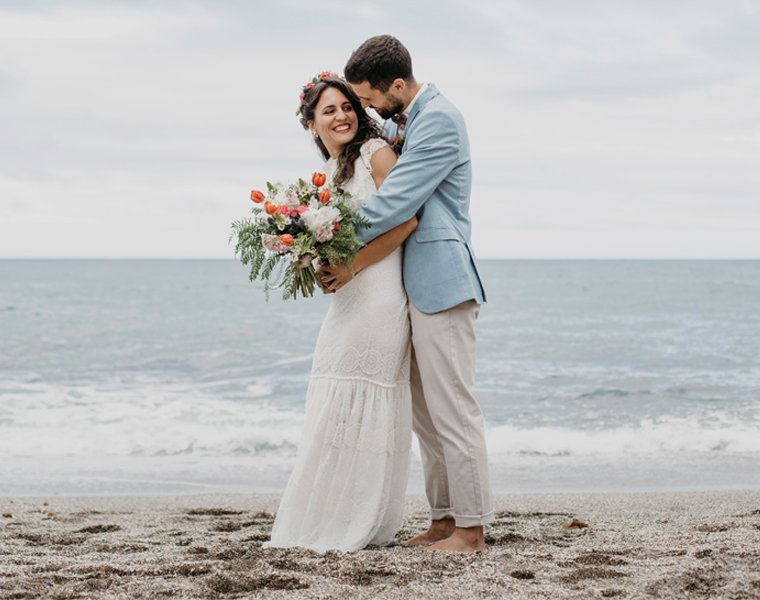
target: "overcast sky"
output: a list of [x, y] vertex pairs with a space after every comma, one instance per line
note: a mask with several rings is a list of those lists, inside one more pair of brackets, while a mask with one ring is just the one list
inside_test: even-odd
[[352, 50], [372, 34], [393, 33], [410, 48], [418, 81], [433, 81], [464, 113], [472, 142], [474, 181], [471, 209], [476, 253], [482, 257], [593, 257], [760, 258], [760, 2], [723, 0], [564, 0], [286, 1], [0, 1], [0, 257], [229, 257], [228, 223], [249, 211], [248, 191], [270, 180], [289, 181], [318, 169], [322, 161], [294, 116], [300, 86], [322, 69], [341, 70]]

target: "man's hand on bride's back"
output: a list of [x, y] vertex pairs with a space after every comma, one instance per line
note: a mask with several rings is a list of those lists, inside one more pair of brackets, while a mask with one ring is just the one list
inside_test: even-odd
[[338, 263], [331, 265], [325, 265], [320, 267], [319, 274], [325, 293], [331, 293], [338, 290], [355, 277], [355, 273], [352, 267], [345, 263]]

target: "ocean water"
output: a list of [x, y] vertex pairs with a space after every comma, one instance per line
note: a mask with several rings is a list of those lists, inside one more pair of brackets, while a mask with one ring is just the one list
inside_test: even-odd
[[[151, 494], [220, 491], [282, 491], [293, 463], [303, 421], [303, 403], [314, 343], [329, 297], [293, 302], [273, 296], [267, 304], [259, 287], [249, 283], [244, 268], [232, 260], [0, 260], [0, 495], [53, 494]], [[760, 488], [760, 261], [523, 261], [485, 260], [480, 263], [489, 299], [478, 322], [477, 395], [486, 416], [493, 487], [497, 492]], [[414, 456], [409, 491], [422, 491], [419, 460]]]

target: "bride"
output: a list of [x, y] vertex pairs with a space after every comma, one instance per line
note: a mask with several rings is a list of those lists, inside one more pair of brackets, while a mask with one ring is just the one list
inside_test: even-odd
[[[354, 551], [371, 544], [385, 544], [393, 539], [401, 522], [408, 470], [412, 418], [409, 382], [410, 337], [407, 300], [402, 281], [402, 242], [416, 229], [417, 219], [413, 218], [369, 243], [357, 253], [351, 265], [332, 265], [326, 278], [335, 293], [317, 339], [305, 406], [305, 424], [295, 466], [279, 506], [268, 547], [305, 547], [320, 551], [331, 549]], [[315, 142], [327, 161], [324, 167], [329, 180], [349, 194], [357, 210], [383, 182], [397, 157], [382, 137], [378, 126], [365, 112], [357, 95], [339, 76], [324, 72], [304, 87], [300, 105], [301, 124], [313, 134]]]

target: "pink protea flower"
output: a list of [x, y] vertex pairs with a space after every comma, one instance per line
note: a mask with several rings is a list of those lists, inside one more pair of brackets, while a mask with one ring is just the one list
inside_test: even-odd
[[333, 228], [331, 224], [326, 224], [318, 227], [315, 232], [315, 240], [318, 242], [325, 242], [330, 240], [333, 238], [334, 234]]

